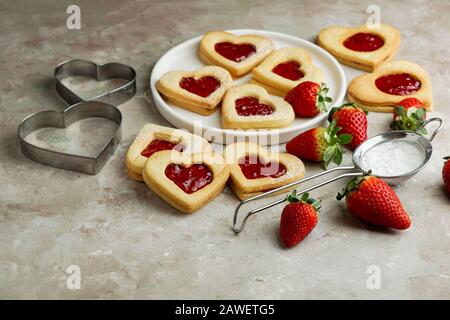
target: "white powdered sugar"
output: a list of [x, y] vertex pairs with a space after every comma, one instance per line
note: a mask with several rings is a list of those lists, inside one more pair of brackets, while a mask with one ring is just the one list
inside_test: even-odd
[[383, 143], [376, 145], [365, 153], [361, 162], [361, 168], [366, 171], [370, 169], [374, 175], [388, 177], [396, 176], [408, 173], [420, 167], [425, 159], [425, 154], [421, 147], [414, 143], [404, 140], [390, 140]]

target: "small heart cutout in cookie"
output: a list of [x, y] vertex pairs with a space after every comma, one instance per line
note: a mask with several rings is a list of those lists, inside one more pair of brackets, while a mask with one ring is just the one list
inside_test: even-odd
[[244, 176], [248, 179], [258, 179], [267, 177], [274, 178], [278, 178], [286, 173], [286, 167], [283, 165], [276, 162], [266, 162], [259, 157], [254, 155], [247, 155], [238, 160], [238, 163]]
[[232, 86], [233, 82], [231, 76], [228, 71], [220, 67], [214, 66], [207, 66], [195, 71], [190, 72], [186, 71], [170, 71], [162, 75], [156, 84], [157, 90], [161, 93], [170, 101], [183, 108], [204, 115], [209, 115], [214, 112], [221, 101], [223, 96], [228, 89]]
[[294, 156], [286, 153], [273, 152], [256, 144], [245, 142], [239, 142], [227, 146], [224, 153], [225, 161], [229, 165], [231, 177], [231, 185], [236, 194], [240, 199], [247, 198], [249, 194], [253, 195], [279, 187], [288, 184], [293, 181], [303, 178], [305, 171], [304, 165], [301, 160]]
[[254, 45], [246, 43], [240, 44], [235, 44], [228, 42], [221, 42], [216, 44], [215, 45], [215, 51], [224, 57], [230, 60], [238, 63], [246, 59], [252, 55], [256, 53], [256, 48]]
[[365, 25], [355, 28], [336, 26], [329, 27], [321, 30], [317, 38], [317, 43], [326, 50], [336, 57], [338, 61], [344, 64], [370, 72], [382, 63], [392, 60], [399, 48], [401, 36], [398, 30], [388, 25], [380, 24], [379, 28], [370, 28]]
[[160, 151], [171, 150], [179, 152], [193, 153], [207, 151], [211, 150], [209, 143], [201, 137], [184, 131], [153, 124], [146, 124], [140, 131], [129, 148], [126, 157], [126, 166], [130, 176], [135, 180], [142, 181], [142, 171], [148, 159]]
[[184, 213], [192, 213], [208, 203], [218, 195], [223, 189], [227, 181], [230, 174], [228, 166], [224, 163], [224, 159], [218, 154], [213, 154], [210, 152], [190, 154], [171, 151], [161, 151], [149, 158], [145, 165], [143, 172], [143, 179], [150, 189], [174, 207]]
[[196, 79], [193, 77], [186, 77], [182, 78], [179, 84], [181, 88], [182, 88], [188, 91], [201, 97], [206, 98], [219, 88], [221, 84], [219, 80], [212, 76], [207, 76]]
[[150, 142], [147, 146], [141, 153], [142, 156], [148, 158], [156, 152], [166, 150], [172, 150], [172, 149], [176, 151], [181, 152], [183, 151], [184, 147], [181, 143], [176, 143], [164, 140], [156, 139]]
[[236, 111], [239, 116], [252, 116], [259, 115], [263, 116], [272, 114], [274, 112], [274, 108], [270, 105], [261, 103], [259, 103], [258, 99], [254, 97], [246, 96], [247, 97], [240, 98], [235, 100], [235, 107]]
[[381, 65], [375, 69], [372, 73], [359, 76], [355, 78], [350, 82], [348, 90], [348, 97], [349, 101], [353, 102], [365, 110], [379, 112], [392, 112], [393, 108], [402, 100], [406, 97], [413, 97], [420, 100], [428, 111], [432, 110], [433, 104], [431, 85], [428, 75], [425, 70], [416, 64], [408, 61], [392, 61]]
[[166, 169], [165, 173], [168, 178], [174, 182], [181, 189], [186, 193], [189, 194], [193, 193], [201, 189], [207, 185], [212, 182], [212, 173], [208, 166], [204, 164], [194, 164], [188, 167], [184, 167], [180, 165], [171, 163]]
[[375, 82], [376, 87], [381, 91], [388, 94], [401, 96], [414, 94], [419, 90], [421, 86], [421, 82], [413, 76], [407, 73], [399, 73], [395, 74], [391, 74], [377, 78]]
[[293, 109], [287, 102], [280, 98], [276, 97], [271, 97], [264, 88], [253, 84], [243, 84], [245, 85], [235, 86], [228, 90], [222, 102], [222, 125], [224, 128], [243, 129], [274, 128], [284, 127], [288, 125], [294, 120], [295, 116]]
[[379, 36], [375, 34], [359, 32], [347, 38], [343, 43], [344, 47], [354, 51], [365, 52], [370, 52], [375, 51], [382, 47], [385, 43], [383, 39]]
[[299, 80], [304, 77], [304, 73], [300, 70], [300, 66], [301, 67], [299, 63], [294, 61], [287, 61], [289, 62], [284, 62], [277, 65], [272, 71], [272, 72], [290, 80], [295, 81]]
[[292, 89], [300, 83], [306, 81], [311, 81], [317, 83], [323, 82], [323, 72], [312, 64], [312, 58], [306, 50], [299, 48], [282, 48], [273, 52], [258, 66], [252, 70], [252, 78], [251, 83], [264, 87], [269, 93], [283, 97]]
[[226, 69], [230, 72], [232, 76], [238, 77], [247, 73], [268, 56], [274, 47], [270, 39], [261, 36], [253, 35], [245, 35], [239, 36], [226, 32], [220, 31], [218, 32], [210, 32], [204, 35], [200, 43], [199, 50], [199, 57], [206, 63], [212, 65], [217, 65]]

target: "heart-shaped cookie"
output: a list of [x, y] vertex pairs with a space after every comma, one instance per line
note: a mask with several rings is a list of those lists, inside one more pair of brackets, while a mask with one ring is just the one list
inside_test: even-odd
[[204, 62], [208, 64], [221, 66], [229, 71], [235, 77], [243, 75], [247, 73], [258, 64], [273, 50], [274, 46], [270, 39], [261, 36], [253, 35], [247, 35], [237, 36], [227, 32], [222, 31], [206, 33], [200, 42], [199, 51], [199, 55]]
[[293, 121], [295, 117], [292, 107], [282, 99], [277, 97], [271, 97], [263, 87], [251, 84], [243, 84], [245, 85], [235, 86], [228, 90], [224, 97], [221, 108], [222, 114], [222, 127], [227, 128], [243, 129], [274, 128], [285, 127]]
[[300, 83], [306, 81], [311, 81], [317, 83], [323, 82], [323, 72], [312, 64], [312, 58], [306, 50], [299, 48], [282, 48], [271, 53], [260, 65], [253, 69], [251, 82], [264, 87], [269, 93], [283, 97], [292, 89]]
[[393, 59], [399, 48], [401, 38], [399, 30], [387, 25], [380, 24], [379, 28], [370, 28], [366, 25], [355, 28], [351, 28], [339, 26], [332, 26], [321, 30], [317, 38], [317, 43], [322, 47], [335, 56], [338, 61], [347, 65], [370, 72], [382, 63]]
[[256, 144], [245, 142], [239, 142], [229, 145], [224, 152], [224, 158], [230, 169], [231, 177], [231, 185], [234, 190], [237, 190], [236, 195], [241, 199], [247, 198], [252, 195], [279, 187], [304, 177], [305, 169], [301, 160], [294, 156], [286, 153], [273, 152]]
[[211, 147], [207, 141], [201, 137], [182, 130], [175, 129], [154, 124], [146, 124], [140, 131], [129, 148], [126, 157], [126, 165], [129, 174], [134, 180], [143, 181], [142, 174], [143, 169], [148, 158], [157, 152], [164, 150], [173, 150], [181, 152], [192, 153], [207, 152], [211, 151]]
[[416, 64], [408, 61], [391, 61], [383, 64], [376, 68], [372, 73], [359, 76], [355, 78], [350, 82], [348, 90], [348, 100], [355, 103], [362, 108], [368, 111], [381, 112], [392, 112], [393, 108], [402, 100], [408, 97], [413, 97], [420, 100], [428, 111], [432, 110], [433, 106], [433, 102], [431, 84], [429, 77], [426, 71]]
[[143, 170], [143, 177], [146, 184], [157, 194], [171, 205], [182, 212], [187, 213], [192, 213], [212, 200], [222, 191], [230, 174], [229, 169], [220, 155], [211, 153], [196, 153], [192, 154], [169, 151], [160, 151], [148, 159]]
[[181, 107], [194, 112], [204, 115], [209, 115], [213, 113], [221, 101], [223, 96], [228, 89], [232, 86], [233, 82], [231, 77], [228, 71], [220, 67], [214, 66], [207, 66], [195, 71], [170, 71], [162, 75], [156, 84], [158, 91], [162, 93], [165, 97]]

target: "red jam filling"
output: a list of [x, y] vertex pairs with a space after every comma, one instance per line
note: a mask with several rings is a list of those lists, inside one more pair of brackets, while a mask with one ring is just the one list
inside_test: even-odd
[[191, 77], [186, 77], [182, 78], [179, 84], [180, 87], [192, 93], [202, 97], [208, 97], [212, 93], [219, 88], [221, 84], [219, 80], [214, 77], [210, 76], [205, 76], [198, 79]]
[[251, 44], [235, 44], [228, 42], [222, 42], [215, 44], [215, 51], [221, 55], [229, 60], [236, 62], [240, 62], [246, 59], [252, 55], [256, 53], [256, 47]]
[[235, 101], [235, 107], [236, 111], [239, 116], [254, 116], [259, 115], [263, 116], [272, 114], [274, 111], [273, 107], [269, 105], [259, 103], [258, 99], [253, 97], [243, 97]]
[[158, 151], [167, 150], [171, 150], [173, 149], [177, 151], [182, 152], [184, 147], [180, 144], [169, 142], [170, 141], [161, 140], [155, 139], [157, 140], [152, 140], [147, 146], [141, 153], [141, 155], [148, 158], [149, 157], [153, 154]]
[[349, 49], [354, 51], [365, 52], [369, 52], [374, 51], [380, 48], [384, 45], [384, 40], [376, 34], [366, 33], [357, 33], [346, 39], [343, 43], [344, 46]]
[[406, 73], [402, 73], [400, 74], [394, 74], [383, 76], [377, 79], [376, 79], [375, 83], [378, 89], [383, 92], [388, 94], [395, 95], [399, 95], [401, 96], [413, 94], [419, 90], [421, 86], [421, 82], [417, 79], [411, 75]]
[[290, 80], [295, 81], [296, 81], [304, 77], [304, 73], [303, 72], [299, 70], [300, 66], [300, 64], [294, 61], [287, 61], [289, 62], [285, 62], [278, 64], [274, 69], [273, 67], [272, 72]]
[[258, 156], [248, 155], [238, 160], [238, 163], [240, 167], [242, 172], [247, 179], [255, 179], [268, 177], [275, 178], [282, 176], [286, 173], [286, 168], [283, 164], [269, 162], [267, 163], [263, 162]]
[[187, 194], [191, 194], [203, 188], [207, 185], [211, 183], [213, 179], [213, 175], [210, 169], [207, 165], [201, 164], [194, 164], [188, 167], [184, 167], [177, 164], [171, 163], [165, 170], [165, 175], [177, 185], [181, 189]]

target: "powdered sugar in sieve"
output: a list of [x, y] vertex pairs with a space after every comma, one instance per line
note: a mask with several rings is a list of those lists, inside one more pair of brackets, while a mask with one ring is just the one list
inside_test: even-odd
[[397, 176], [412, 172], [420, 167], [424, 162], [426, 155], [422, 147], [416, 143], [405, 139], [396, 139], [392, 140], [388, 140], [382, 143], [377, 144], [367, 151], [364, 154], [361, 160], [360, 167], [364, 170], [372, 170], [374, 175], [386, 177]]

